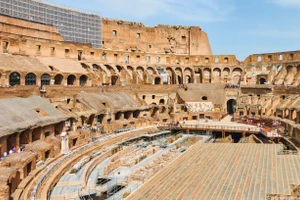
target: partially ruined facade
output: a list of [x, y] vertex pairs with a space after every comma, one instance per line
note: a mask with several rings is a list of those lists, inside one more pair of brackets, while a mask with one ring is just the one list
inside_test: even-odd
[[[0, 164], [0, 179], [0, 198], [7, 199], [13, 194], [16, 199], [22, 196], [22, 191], [38, 171], [36, 167], [39, 162], [45, 162], [56, 158], [62, 154], [62, 137], [64, 141], [64, 148], [75, 149], [88, 143], [91, 139], [104, 133], [111, 133], [126, 128], [142, 127], [159, 123], [208, 118], [218, 120], [228, 114], [233, 114], [236, 119], [250, 116], [279, 121], [286, 127], [280, 131], [300, 144], [300, 86], [300, 51], [281, 52], [249, 55], [244, 61], [238, 61], [234, 55], [213, 55], [207, 35], [199, 26], [182, 26], [160, 25], [148, 27], [138, 22], [129, 22], [121, 20], [102, 18], [101, 22], [102, 48], [93, 48], [91, 44], [76, 43], [65, 40], [56, 27], [0, 14], [0, 110], [0, 152], [1, 156], [15, 148], [19, 149], [26, 146], [25, 151], [4, 157]], [[68, 138], [61, 134], [68, 132]]]

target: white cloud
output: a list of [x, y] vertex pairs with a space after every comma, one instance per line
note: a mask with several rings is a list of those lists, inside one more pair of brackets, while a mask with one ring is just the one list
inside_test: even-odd
[[273, 3], [277, 4], [277, 5], [290, 7], [299, 8], [300, 10], [300, 0], [268, 0], [271, 1]]
[[192, 21], [202, 22], [213, 21], [220, 21], [225, 20], [234, 9], [234, 0], [126, 0], [128, 1], [122, 0], [92, 0], [94, 8], [98, 10], [103, 10], [101, 12], [104, 17], [123, 18], [137, 21], [145, 19], [152, 17], [162, 17], [170, 16], [177, 20]]

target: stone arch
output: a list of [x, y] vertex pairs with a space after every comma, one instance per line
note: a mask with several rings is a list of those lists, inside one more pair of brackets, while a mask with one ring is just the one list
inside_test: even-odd
[[242, 73], [243, 72], [241, 68], [234, 68], [232, 72], [232, 83], [235, 84], [240, 84]]
[[277, 73], [274, 79], [274, 84], [278, 85], [283, 84], [284, 80], [284, 79], [287, 74], [286, 68], [281, 65], [277, 67]]
[[229, 99], [227, 102], [227, 110], [228, 114], [233, 115], [235, 113], [235, 109], [236, 101], [235, 99]]
[[86, 76], [88, 75], [81, 75], [80, 78], [80, 86], [83, 86], [87, 84], [88, 77]]
[[108, 74], [108, 76], [112, 76], [113, 74], [117, 74], [116, 73], [112, 66], [111, 66], [107, 64], [103, 65], [106, 67]]
[[129, 66], [127, 66], [127, 71], [131, 79], [133, 79], [134, 69], [133, 67]]
[[287, 85], [292, 84], [294, 80], [294, 78], [297, 73], [297, 68], [290, 65], [286, 67], [287, 74], [284, 79], [284, 84]]
[[91, 114], [87, 120], [87, 124], [89, 125], [93, 125], [93, 123], [95, 119], [95, 114], [92, 114], [92, 116]]
[[125, 82], [127, 79], [127, 73], [126, 69], [122, 66], [118, 65], [116, 65], [117, 70], [118, 68], [119, 73], [119, 77], [121, 82]]
[[57, 74], [54, 78], [54, 84], [57, 85], [61, 85], [64, 78], [63, 75], [59, 74]]
[[50, 85], [51, 78], [49, 74], [46, 73], [42, 75], [41, 78], [41, 86], [46, 85]]
[[224, 78], [223, 82], [226, 83], [227, 83], [227, 80], [230, 75], [230, 69], [226, 67], [226, 68], [223, 69], [223, 78]]
[[142, 81], [144, 81], [144, 68], [140, 66], [138, 66], [136, 70], [138, 78]]
[[159, 102], [160, 105], [165, 104], [165, 100], [164, 99], [160, 99]]
[[21, 77], [19, 73], [17, 72], [12, 72], [9, 76], [9, 85], [12, 86], [16, 85], [20, 85], [20, 81]]
[[266, 78], [265, 77], [261, 77], [259, 80], [259, 83], [260, 85], [265, 84], [266, 80]]
[[123, 67], [119, 65], [116, 65], [116, 67], [119, 73], [121, 73], [121, 72], [123, 69]]
[[115, 120], [120, 120], [121, 118], [123, 113], [119, 111], [120, 112], [115, 113]]
[[155, 73], [154, 69], [151, 67], [147, 67], [147, 73], [150, 75], [154, 75]]
[[13, 148], [18, 146], [17, 141], [17, 139], [16, 134], [12, 134], [8, 136], [7, 139], [7, 143], [6, 141], [7, 147], [7, 152], [8, 152], [13, 149]]
[[35, 128], [32, 132], [32, 142], [35, 141], [40, 140], [41, 136], [42, 129], [40, 128], [42, 127], [37, 127], [39, 128]]
[[154, 82], [155, 85], [157, 85], [161, 84], [161, 78], [159, 77], [155, 77]]
[[93, 64], [92, 67], [93, 67], [93, 71], [96, 72], [100, 72], [102, 69], [99, 65], [95, 64]]
[[166, 68], [166, 71], [168, 75], [168, 84], [176, 84], [175, 78], [176, 78], [174, 70], [170, 67]]
[[221, 69], [219, 68], [215, 68], [213, 71], [213, 77], [214, 83], [220, 83], [221, 81]]
[[183, 82], [188, 83], [193, 83], [194, 81], [193, 70], [190, 68], [186, 68], [184, 71], [184, 77], [185, 81]]
[[20, 134], [19, 139], [20, 146], [25, 146], [25, 145], [30, 143], [31, 140], [30, 135], [30, 131], [28, 130], [26, 131], [24, 131]]
[[211, 83], [211, 69], [207, 68], [206, 67], [203, 71], [203, 83]]
[[300, 70], [300, 65], [298, 65], [297, 67], [297, 71], [299, 74]]
[[33, 73], [28, 73], [25, 77], [25, 85], [36, 85], [36, 75]]
[[76, 85], [76, 76], [72, 74], [70, 74], [67, 78], [67, 85]]
[[177, 84], [183, 84], [183, 80], [182, 69], [180, 68], [176, 68], [175, 71]]

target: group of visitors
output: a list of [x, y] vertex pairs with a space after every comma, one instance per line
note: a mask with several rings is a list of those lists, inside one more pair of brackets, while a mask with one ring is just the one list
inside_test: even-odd
[[225, 88], [238, 88], [241, 86], [238, 84], [227, 84], [226, 83]]
[[25, 150], [25, 146], [23, 146], [18, 149], [15, 147], [14, 147], [7, 152], [5, 151], [1, 157], [1, 161], [2, 160], [8, 155], [15, 153], [19, 153], [24, 151]]

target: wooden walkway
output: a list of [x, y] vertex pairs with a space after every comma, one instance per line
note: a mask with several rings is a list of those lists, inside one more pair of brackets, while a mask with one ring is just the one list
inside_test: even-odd
[[277, 155], [282, 149], [282, 145], [276, 144], [222, 144], [204, 143], [206, 144], [197, 143], [181, 156], [161, 171], [132, 194], [127, 199], [142, 200], [148, 199], [155, 200], [171, 200], [176, 199], [199, 200], [220, 199], [229, 200], [233, 199], [254, 200], [266, 199], [267, 194], [290, 194], [289, 184], [300, 184], [300, 155]]

